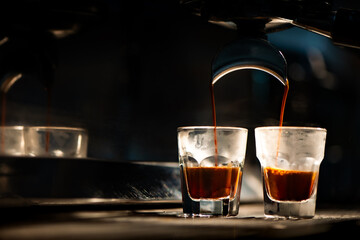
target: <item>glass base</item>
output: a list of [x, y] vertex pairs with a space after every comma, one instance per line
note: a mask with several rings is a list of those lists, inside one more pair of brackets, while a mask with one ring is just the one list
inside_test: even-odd
[[235, 201], [229, 201], [228, 199], [214, 200], [205, 200], [195, 201], [191, 199], [187, 199], [187, 201], [183, 201], [183, 216], [186, 217], [206, 217], [229, 216], [236, 216], [238, 213], [238, 208], [239, 210], [238, 204], [235, 203]]
[[230, 199], [226, 198], [224, 199], [220, 199], [208, 200], [210, 199], [193, 200], [189, 195], [185, 183], [185, 179], [182, 168], [180, 168], [181, 183], [183, 208], [183, 217], [202, 217], [233, 216], [237, 216], [239, 211], [240, 200], [241, 182], [241, 178], [239, 178], [239, 184], [236, 192], [234, 198]]
[[316, 198], [311, 198], [305, 201], [296, 202], [276, 201], [270, 200], [266, 194], [266, 198], [264, 195], [264, 211], [265, 217], [279, 219], [295, 219], [312, 218], [315, 216]]

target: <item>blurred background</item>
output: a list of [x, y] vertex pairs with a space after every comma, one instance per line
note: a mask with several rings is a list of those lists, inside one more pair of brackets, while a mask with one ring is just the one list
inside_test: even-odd
[[[3, 76], [11, 72], [22, 72], [23, 76], [7, 93], [7, 106], [6, 125], [45, 125], [50, 93], [50, 125], [83, 127], [89, 130], [88, 157], [118, 161], [148, 161], [177, 162], [177, 127], [188, 125], [212, 125], [209, 84], [211, 80], [211, 61], [223, 46], [236, 38], [236, 31], [211, 24], [183, 9], [177, 1], [117, 1], [113, 0], [69, 1], [8, 1], [0, 10], [1, 25], [0, 68]], [[318, 202], [347, 202], [360, 203], [360, 181], [357, 176], [360, 165], [360, 50], [336, 46], [325, 37], [295, 27], [290, 29], [269, 34], [267, 39], [282, 52], [287, 60], [290, 87], [283, 125], [314, 126], [328, 129], [325, 158], [321, 166], [318, 194]], [[249, 131], [246, 168], [256, 169], [260, 167], [255, 155], [254, 128], [267, 125], [278, 125], [283, 87], [278, 81], [262, 72], [248, 70], [232, 73], [220, 80], [215, 87], [215, 93], [218, 125], [246, 127]]]

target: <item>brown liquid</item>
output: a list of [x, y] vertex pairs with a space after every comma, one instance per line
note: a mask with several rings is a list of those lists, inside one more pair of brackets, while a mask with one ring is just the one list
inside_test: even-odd
[[309, 199], [313, 191], [313, 187], [316, 179], [317, 179], [317, 172], [308, 171], [286, 170], [274, 168], [266, 167], [264, 170], [264, 180], [268, 194], [275, 200], [284, 201], [300, 201], [304, 200]]
[[212, 114], [214, 130], [214, 139], [215, 157], [215, 166], [219, 165], [218, 164], [218, 150], [217, 137], [216, 126], [217, 128], [216, 117], [215, 99], [214, 94], [214, 84], [210, 84], [211, 99], [212, 109]]
[[217, 199], [231, 197], [229, 198], [234, 198], [237, 191], [237, 188], [241, 186], [241, 179], [242, 173], [239, 167], [187, 167], [185, 171], [188, 187], [189, 194], [191, 198], [196, 199]]
[[289, 81], [287, 80], [286, 79], [286, 83], [284, 87], [284, 91], [282, 101], [280, 115], [280, 119], [279, 126], [282, 127], [283, 125], [283, 119], [285, 107], [287, 97], [289, 89]]

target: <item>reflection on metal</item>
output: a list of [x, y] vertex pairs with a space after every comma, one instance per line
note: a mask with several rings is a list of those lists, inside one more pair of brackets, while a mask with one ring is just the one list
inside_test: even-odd
[[216, 75], [213, 79], [212, 84], [214, 84], [221, 78], [226, 75], [230, 73], [238, 70], [251, 69], [263, 71], [273, 76], [277, 79], [284, 85], [286, 84], [286, 80], [277, 73], [274, 71], [268, 68], [262, 66], [256, 65], [239, 65], [227, 69], [223, 71]]
[[4, 44], [9, 41], [9, 38], [6, 36], [0, 40], [0, 46]]
[[68, 158], [14, 157], [0, 157], [0, 165], [7, 166], [13, 170], [10, 174], [3, 173], [0, 177], [7, 181], [6, 187], [2, 188], [0, 183], [0, 205], [8, 203], [1, 200], [5, 198], [18, 199], [26, 199], [26, 201], [18, 201], [20, 205], [29, 203], [29, 199], [81, 199], [86, 200], [85, 204], [102, 202], [102, 199], [153, 200], [181, 200], [179, 169], [178, 165], [174, 166], [158, 164], [149, 165], [139, 163], [106, 161], [97, 159], [83, 158]]
[[231, 29], [237, 29], [237, 27], [235, 23], [231, 21], [215, 21], [209, 20], [210, 23], [226, 28]]
[[78, 24], [74, 24], [71, 28], [65, 29], [54, 29], [48, 30], [58, 39], [64, 38], [77, 33], [78, 32], [80, 28]]
[[[294, 26], [293, 24], [293, 20], [282, 18], [278, 17], [280, 18], [266, 19], [270, 22], [267, 22], [265, 25], [265, 29], [264, 29], [266, 33], [271, 33], [276, 32], [290, 28]], [[235, 22], [233, 21], [223, 21], [215, 20], [217, 21], [211, 20], [208, 21], [208, 22], [222, 27], [235, 30], [239, 30]]]
[[295, 26], [303, 29], [320, 35], [331, 39], [331, 33], [328, 31], [322, 30], [318, 28], [305, 25], [298, 23], [296, 23], [296, 22], [292, 24]]
[[20, 73], [11, 73], [13, 74], [9, 74], [4, 77], [3, 83], [2, 83], [0, 88], [1, 92], [6, 93], [10, 90], [10, 89], [15, 83], [18, 80], [22, 77], [22, 74]]

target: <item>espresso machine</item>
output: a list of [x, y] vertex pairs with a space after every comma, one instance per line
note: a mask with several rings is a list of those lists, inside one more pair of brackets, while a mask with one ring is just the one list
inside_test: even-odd
[[358, 4], [354, 1], [323, 1], [319, 0], [315, 1], [253, 1], [229, 1], [225, 2], [219, 1], [207, 1], [185, 0], [180, 2], [195, 14], [200, 16], [210, 22], [231, 28], [237, 29], [240, 35], [249, 33], [258, 36], [265, 34], [283, 30], [295, 26], [321, 35], [329, 38], [337, 45], [359, 48], [360, 42], [358, 32], [355, 30], [359, 23], [359, 17]]
[[[329, 38], [336, 45], [356, 50], [360, 45], [360, 34], [356, 29], [360, 24], [360, 16], [358, 4], [352, 1], [285, 1], [281, 0], [267, 1], [249, 1], [245, 0], [221, 1], [209, 1], [183, 0], [179, 2], [161, 5], [156, 5], [161, 9], [176, 8], [180, 15], [185, 15], [195, 22], [208, 22], [215, 25], [219, 25], [233, 33], [232, 43], [226, 43], [222, 49], [220, 44], [217, 55], [212, 54], [212, 77], [220, 76], [235, 63], [254, 57], [240, 51], [245, 50], [250, 51], [264, 50], [268, 51], [262, 59], [253, 58], [253, 61], [267, 61], [280, 82], [284, 85], [287, 78], [287, 66], [285, 58], [279, 50], [267, 41], [267, 34], [280, 32], [292, 28], [302, 28]], [[118, 10], [111, 13], [117, 17], [124, 13], [118, 9], [126, 9], [126, 4], [112, 5], [103, 1], [80, 1], [76, 3], [61, 3], [57, 2], [46, 4], [41, 2], [19, 1], [18, 4], [10, 2], [4, 5], [1, 16], [3, 20], [0, 51], [2, 64], [1, 73], [2, 90], [8, 93], [19, 91], [23, 94], [28, 95], [29, 90], [16, 90], [17, 84], [32, 88], [40, 94], [44, 95], [43, 100], [35, 100], [45, 102], [47, 92], [54, 87], [54, 80], [58, 85], [60, 80], [56, 80], [55, 72], [62, 72], [58, 68], [60, 58], [59, 45], [71, 38], [75, 39], [82, 31], [100, 24], [104, 21], [108, 21], [111, 6]], [[47, 185], [42, 189], [35, 190], [23, 183], [30, 182], [23, 177], [27, 175], [20, 169], [18, 175], [16, 168], [27, 165], [29, 161], [25, 158], [9, 159], [5, 157], [3, 161], [4, 176], [11, 178], [17, 178], [24, 179], [13, 181], [16, 186], [6, 186], [2, 192], [5, 196], [34, 197], [90, 197], [94, 194], [99, 197], [130, 196], [137, 198], [133, 193], [129, 195], [132, 190], [119, 184], [112, 190], [106, 191], [99, 195], [104, 184], [93, 179], [92, 184], [97, 185], [92, 191], [85, 190], [87, 183], [81, 183], [78, 187], [84, 190], [78, 191], [58, 179], [50, 181], [59, 187], [59, 191], [53, 189]], [[34, 164], [40, 166], [50, 164], [49, 169], [62, 169], [60, 174], [51, 173], [41, 177], [42, 170], [36, 171], [34, 175], [29, 173], [32, 179], [40, 186], [42, 181], [53, 174], [60, 177], [68, 171], [76, 175], [74, 170], [82, 164], [104, 164], [102, 161], [95, 163], [91, 160], [87, 161], [75, 161], [56, 159], [50, 162], [45, 159], [32, 158]], [[161, 193], [158, 197], [167, 196], [171, 198], [179, 198], [179, 183], [175, 176], [171, 181], [170, 192]], [[25, 124], [44, 124], [45, 120], [46, 110], [41, 111], [35, 110], [36, 114], [27, 118]], [[112, 154], [110, 156], [111, 164], [125, 164], [124, 169], [132, 168], [132, 161], [127, 161], [125, 157]], [[24, 118], [18, 111], [12, 111], [11, 106], [7, 118], [11, 121], [12, 117], [18, 123], [23, 124]], [[81, 121], [78, 117], [73, 119], [66, 119], [65, 124], [81, 126]], [[101, 152], [89, 155], [95, 159], [108, 158]], [[144, 195], [138, 190], [140, 198], [157, 198], [156, 194]], [[4, 21], [17, 13], [19, 16], [16, 21], [10, 22]], [[75, 80], [70, 83], [78, 89], [90, 84], [80, 86]], [[135, 91], [136, 85], [129, 84], [128, 92]], [[129, 59], [139, 57], [139, 53], [127, 55]], [[102, 144], [92, 143], [90, 136], [90, 152], [94, 149], [91, 144]], [[39, 16], [39, 21], [33, 18], [34, 13]], [[168, 24], [172, 20], [169, 15], [165, 14], [169, 19]], [[128, 19], [126, 14], [121, 20]], [[132, 148], [123, 144], [123, 148]], [[243, 50], [237, 47], [244, 45]], [[57, 124], [55, 115], [53, 122]], [[109, 167], [105, 163], [104, 170]], [[90, 122], [90, 127], [96, 123]], [[22, 166], [21, 161], [27, 161]], [[144, 168], [149, 165], [140, 165]], [[63, 160], [67, 163], [60, 164]], [[130, 42], [129, 48], [133, 47]], [[244, 43], [244, 39], [249, 42]], [[134, 42], [139, 43], [139, 39]], [[12, 189], [17, 190], [12, 193]]]
[[[77, 237], [81, 239], [113, 239], [122, 238], [139, 239], [166, 238], [227, 239], [254, 236], [260, 238], [315, 236], [343, 236], [344, 232], [359, 231], [358, 211], [360, 195], [358, 178], [360, 133], [359, 91], [360, 3], [349, 0], [228, 0], [121, 1], [111, 0], [48, 1], [19, 0], [3, 2], [0, 8], [0, 99], [5, 98], [6, 118], [0, 115], [4, 126], [62, 126], [87, 129], [88, 133], [87, 157], [31, 156], [0, 155], [0, 209], [3, 215], [0, 238], [27, 239]], [[209, 83], [216, 84], [216, 98], [219, 124], [249, 128], [245, 167], [241, 191], [240, 219], [188, 219], [178, 218], [182, 205], [176, 133], [176, 127], [194, 125], [212, 125], [209, 88]], [[259, 166], [256, 158], [253, 129], [258, 126], [277, 125], [283, 87], [288, 79], [290, 87], [284, 118], [284, 125], [307, 124], [326, 128], [328, 132], [324, 161], [321, 166], [317, 203], [322, 217], [301, 221], [262, 221], [263, 208], [257, 209], [263, 200]], [[328, 206], [332, 206], [331, 211], [326, 212]], [[255, 68], [260, 63], [264, 68]]]
[[[291, 29], [300, 29], [300, 34], [309, 34], [309, 43], [316, 36], [326, 43], [327, 50], [335, 54], [344, 53], [356, 67], [360, 45], [360, 5], [357, 1], [289, 0], [198, 0], [125, 2], [108, 0], [76, 1], [9, 1], [0, 8], [0, 80], [1, 90], [8, 98], [6, 125], [46, 125], [48, 91], [52, 91], [51, 112], [51, 124], [86, 128], [89, 133], [88, 157], [72, 158], [13, 156], [0, 156], [0, 208], [8, 216], [25, 211], [26, 213], [87, 210], [103, 211], [111, 209], [133, 211], [144, 209], [181, 207], [181, 188], [177, 154], [176, 127], [194, 124], [211, 124], [208, 84], [216, 78], [219, 85], [222, 77], [233, 71], [235, 64], [269, 63], [266, 67], [280, 83], [270, 80], [276, 88], [290, 81], [290, 91], [308, 93], [314, 103], [314, 109], [304, 94], [289, 100], [289, 118], [304, 120], [296, 114], [309, 109], [318, 122], [329, 129], [329, 141], [323, 174], [329, 177], [321, 176], [319, 202], [356, 203], [360, 198], [360, 191], [355, 189], [356, 149], [358, 129], [352, 130], [350, 126], [356, 126], [357, 110], [346, 131], [340, 128], [340, 115], [346, 115], [349, 101], [356, 105], [357, 97], [351, 97], [357, 86], [356, 73], [347, 77], [338, 89], [322, 88], [320, 84], [308, 86], [315, 77], [292, 84], [290, 70], [300, 68], [298, 62], [305, 62], [295, 49], [301, 49], [296, 44], [287, 50], [278, 39], [292, 34]], [[251, 98], [263, 100], [259, 96], [268, 96], [273, 85], [260, 85], [267, 80], [245, 71], [245, 77], [257, 79], [231, 89], [240, 100], [232, 98], [233, 109], [227, 103], [219, 104], [220, 114], [234, 118], [234, 107], [241, 109], [240, 120], [226, 123], [253, 128], [259, 124], [260, 112], [258, 103], [249, 103]], [[242, 196], [245, 202], [260, 202], [262, 195], [261, 183], [254, 174], [243, 181]], [[255, 156], [253, 143], [249, 140], [246, 160], [252, 169]], [[278, 121], [278, 102], [267, 110], [275, 113], [269, 121], [273, 123]], [[252, 53], [260, 50], [268, 52], [260, 58]], [[301, 73], [306, 75], [312, 67], [303, 67]], [[339, 177], [330, 181], [330, 176]], [[250, 131], [249, 139], [254, 137]]]

